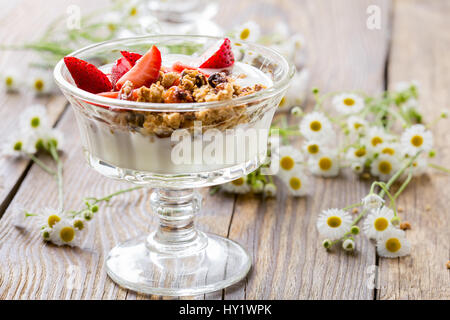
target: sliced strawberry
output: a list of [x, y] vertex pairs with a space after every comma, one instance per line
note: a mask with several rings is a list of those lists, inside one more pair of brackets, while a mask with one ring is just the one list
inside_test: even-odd
[[209, 77], [209, 74], [208, 74], [196, 67], [190, 66], [192, 65], [185, 64], [181, 62], [175, 62], [172, 66], [172, 71], [175, 72], [181, 73], [182, 72], [186, 69], [189, 70], [197, 70], [201, 73], [207, 77]]
[[200, 58], [200, 62], [199, 67], [202, 68], [209, 68], [213, 69], [226, 68], [232, 66], [234, 63], [234, 56], [231, 47], [231, 41], [226, 37], [223, 41], [219, 41], [214, 45], [207, 50]]
[[111, 98], [116, 99], [117, 99], [119, 95], [119, 92], [117, 91], [110, 92], [112, 91], [108, 92], [103, 92], [96, 94], [103, 97]]
[[87, 62], [77, 58], [73, 57], [65, 57], [64, 61], [68, 69], [78, 88], [79, 88], [92, 93], [97, 93], [104, 92], [112, 90], [112, 85], [110, 81], [106, 75], [95, 66]]
[[113, 86], [115, 86], [115, 85], [120, 78], [132, 68], [132, 66], [128, 60], [124, 58], [119, 58], [116, 62], [116, 64], [112, 67], [111, 71], [111, 75], [110, 78]]
[[152, 48], [140, 59], [136, 63], [129, 71], [120, 78], [116, 84], [116, 88], [120, 89], [124, 83], [128, 80], [132, 82], [135, 88], [138, 88], [142, 86], [149, 86], [158, 79], [162, 61], [160, 52], [156, 46], [152, 46]]
[[142, 55], [138, 53], [136, 53], [125, 51], [121, 51], [122, 56], [133, 66], [134, 66], [138, 59], [139, 60], [142, 56]]

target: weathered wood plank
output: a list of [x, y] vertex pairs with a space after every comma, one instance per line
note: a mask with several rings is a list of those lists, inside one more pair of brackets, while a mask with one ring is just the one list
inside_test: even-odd
[[[253, 255], [253, 269], [247, 280], [246, 288], [226, 290], [225, 299], [373, 299], [374, 292], [366, 286], [366, 268], [375, 264], [375, 252], [373, 246], [361, 236], [357, 241], [358, 253], [354, 256], [348, 254], [339, 249], [332, 253], [326, 253], [323, 249], [315, 227], [317, 215], [324, 209], [331, 207], [343, 207], [358, 200], [367, 192], [368, 186], [353, 175], [344, 173], [337, 179], [315, 179], [311, 197], [297, 199], [289, 197], [283, 189], [278, 198], [261, 202], [256, 197], [246, 196], [238, 198], [230, 232], [230, 238], [244, 244]], [[388, 27], [390, 8], [390, 1], [315, 1], [297, 1], [269, 2], [264, 6], [252, 7], [262, 16], [270, 16], [276, 3], [284, 8], [281, 18], [285, 17], [293, 30], [303, 33], [307, 39], [308, 53], [307, 66], [311, 69], [312, 79], [311, 85], [319, 88], [323, 91], [362, 89], [371, 92], [382, 91], [384, 84], [384, 68], [389, 39]], [[371, 31], [366, 28], [366, 7], [371, 4], [375, 4], [381, 7], [382, 31]]]
[[[448, 208], [450, 197], [448, 184], [449, 176], [432, 170], [429, 175], [414, 180], [400, 198], [399, 205], [405, 209], [401, 216], [412, 224], [412, 230], [407, 231], [407, 236], [412, 245], [412, 255], [399, 259], [380, 259], [379, 268], [379, 288], [377, 295], [379, 299], [450, 299], [450, 274], [446, 267], [450, 251], [450, 212]], [[450, 103], [448, 89], [450, 85], [450, 36], [448, 32], [450, 28], [450, 2], [442, 0], [422, 1], [401, 1], [395, 1], [395, 14], [388, 78], [391, 87], [398, 81], [417, 79], [420, 83], [420, 103], [427, 122], [437, 118], [444, 107], [448, 109]], [[433, 127], [435, 145], [438, 155], [435, 161], [448, 167], [450, 159], [448, 120]]]

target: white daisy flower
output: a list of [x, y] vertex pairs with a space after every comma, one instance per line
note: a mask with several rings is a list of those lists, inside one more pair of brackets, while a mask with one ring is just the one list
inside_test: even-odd
[[377, 209], [381, 207], [385, 202], [384, 199], [379, 196], [379, 195], [372, 193], [373, 194], [369, 194], [362, 199], [361, 201], [364, 208], [364, 209], [368, 210]]
[[248, 21], [237, 28], [234, 33], [238, 39], [246, 41], [255, 42], [260, 38], [261, 34], [260, 26], [255, 22], [253, 21]]
[[40, 135], [42, 138], [44, 142], [46, 148], [49, 148], [50, 143], [51, 144], [55, 145], [57, 150], [62, 150], [64, 143], [64, 136], [62, 132], [58, 129], [53, 128], [49, 128], [49, 129], [43, 131]]
[[302, 71], [295, 74], [285, 95], [280, 102], [279, 107], [283, 109], [298, 105], [302, 105], [304, 103], [307, 93], [308, 89], [309, 75], [309, 70], [303, 69]]
[[430, 151], [433, 145], [433, 136], [431, 132], [425, 128], [425, 126], [420, 124], [416, 124], [406, 129], [403, 133], [401, 137], [401, 143], [404, 153], [408, 155], [413, 156], [417, 154], [417, 152], [422, 151], [426, 152]]
[[[423, 175], [427, 171], [428, 167], [428, 163], [426, 159], [423, 157], [418, 157], [412, 164], [412, 173], [415, 177]], [[405, 173], [407, 174], [408, 169]]]
[[355, 247], [355, 243], [353, 239], [349, 238], [345, 240], [344, 239], [342, 246], [344, 250], [349, 251], [354, 251]]
[[350, 147], [347, 152], [346, 155], [346, 159], [351, 163], [357, 162], [360, 163], [364, 164], [368, 156], [368, 153], [365, 147], [363, 146], [361, 147], [356, 148], [354, 147]]
[[350, 116], [347, 120], [347, 125], [350, 132], [350, 133], [359, 134], [364, 133], [364, 131], [368, 128], [368, 124], [366, 120], [360, 117], [356, 116]]
[[381, 257], [395, 258], [403, 256], [410, 254], [411, 247], [410, 244], [406, 238], [405, 232], [396, 228], [392, 228], [377, 240], [377, 252]]
[[21, 83], [20, 78], [21, 80], [20, 73], [15, 69], [9, 69], [2, 73], [1, 81], [3, 86], [7, 92], [15, 92], [19, 91]]
[[403, 81], [396, 83], [394, 87], [394, 91], [399, 92], [400, 92], [412, 89], [410, 88], [414, 88], [417, 90], [419, 89], [419, 85], [418, 81], [414, 80], [412, 81]]
[[363, 162], [357, 161], [353, 161], [350, 166], [352, 170], [355, 174], [359, 174], [363, 173], [365, 165]]
[[380, 178], [381, 180], [386, 181], [398, 170], [400, 166], [400, 162], [396, 157], [385, 154], [380, 154], [371, 164], [371, 174]]
[[265, 185], [264, 190], [264, 196], [267, 197], [272, 197], [276, 195], [277, 188], [275, 184], [271, 183], [269, 183]]
[[78, 245], [78, 238], [77, 229], [73, 225], [71, 221], [67, 219], [62, 219], [54, 224], [52, 228], [52, 232], [51, 232], [49, 241], [50, 241], [56, 245], [61, 246], [65, 245], [74, 246]]
[[373, 239], [377, 239], [381, 236], [386, 232], [392, 227], [391, 222], [392, 218], [395, 216], [393, 210], [392, 210], [385, 206], [383, 206], [377, 209], [376, 209], [369, 214], [365, 220], [363, 225], [363, 229], [368, 238]]
[[365, 105], [363, 98], [355, 94], [351, 93], [344, 93], [342, 94], [337, 95], [333, 98], [332, 102], [337, 111], [343, 114], [352, 114], [357, 113], [363, 110]]
[[76, 217], [72, 219], [71, 222], [73, 226], [79, 234], [80, 233], [86, 233], [88, 230], [88, 223], [86, 220], [81, 217]]
[[352, 219], [349, 213], [343, 210], [339, 209], [328, 209], [323, 211], [319, 216], [317, 222], [317, 228], [320, 234], [325, 237], [331, 240], [335, 240], [339, 239], [349, 232], [351, 228], [352, 223]]
[[222, 185], [223, 190], [229, 193], [245, 194], [251, 191], [251, 187], [247, 182], [247, 177], [245, 176], [243, 177], [242, 177]]
[[307, 140], [303, 146], [304, 153], [310, 156], [317, 156], [328, 152], [328, 150], [324, 143], [322, 141], [310, 140], [308, 142]]
[[46, 71], [42, 72], [36, 72], [30, 75], [29, 80], [29, 86], [32, 91], [33, 92], [38, 95], [42, 95], [51, 93], [55, 90], [55, 85], [52, 77], [50, 72], [44, 72]]
[[34, 143], [32, 133], [24, 131], [25, 130], [21, 130], [15, 135], [17, 136], [12, 136], [7, 139], [3, 144], [1, 148], [1, 154], [4, 156], [19, 156], [17, 157], [23, 156], [27, 154], [33, 154], [37, 151]]
[[339, 159], [336, 151], [330, 151], [330, 152], [319, 155], [320, 156], [310, 158], [308, 162], [308, 166], [310, 170], [314, 175], [326, 177], [333, 177], [339, 175]]
[[36, 220], [36, 224], [37, 224], [39, 228], [46, 227], [48, 227], [53, 228], [55, 224], [61, 221], [62, 220], [67, 218], [65, 214], [66, 213], [59, 213], [59, 211], [53, 208], [49, 207], [47, 207], [37, 212], [37, 216], [36, 216], [32, 218]]
[[297, 168], [304, 159], [304, 158], [301, 152], [295, 148], [291, 146], [281, 146], [278, 151], [278, 153], [273, 155], [273, 161], [277, 161], [279, 165], [279, 170], [278, 174], [281, 175], [286, 174], [293, 171]]
[[41, 237], [42, 236], [44, 241], [50, 241], [52, 234], [54, 230], [52, 228], [48, 227], [45, 227], [40, 230]]
[[29, 107], [25, 109], [21, 115], [20, 122], [20, 127], [24, 130], [38, 130], [44, 128], [49, 128], [49, 123], [46, 108], [42, 105], [37, 104]]
[[310, 140], [326, 141], [330, 139], [334, 139], [335, 137], [334, 131], [332, 127], [331, 123], [327, 117], [323, 113], [319, 112], [311, 112], [305, 116], [302, 120], [300, 124], [300, 131], [303, 136]]
[[407, 113], [410, 111], [416, 111], [419, 109], [419, 105], [417, 100], [414, 98], [410, 98], [404, 103], [403, 103], [401, 107], [402, 111], [402, 112]]
[[390, 136], [383, 128], [379, 127], [371, 127], [368, 131], [366, 136], [365, 139], [365, 144], [367, 147], [368, 151], [372, 154], [378, 153], [380, 148], [382, 144], [387, 142], [390, 141], [391, 137]]
[[400, 156], [402, 152], [402, 151], [399, 144], [397, 143], [390, 142], [386, 142], [386, 143], [379, 144], [377, 147], [379, 154], [385, 154], [393, 156]]
[[283, 182], [287, 185], [290, 194], [294, 196], [303, 196], [309, 193], [310, 189], [310, 185], [308, 177], [300, 170], [295, 170], [292, 172], [290, 172], [282, 177]]

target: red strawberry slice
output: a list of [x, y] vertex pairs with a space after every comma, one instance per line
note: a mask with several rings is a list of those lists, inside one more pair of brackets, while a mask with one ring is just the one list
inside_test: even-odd
[[111, 91], [112, 89], [112, 85], [110, 81], [106, 75], [95, 66], [87, 62], [77, 58], [73, 57], [65, 57], [64, 62], [77, 86], [79, 88], [94, 94], [102, 92]]
[[119, 95], [119, 92], [117, 91], [111, 91], [113, 92], [109, 91], [111, 92], [103, 92], [96, 94], [103, 97], [111, 98], [116, 99], [117, 99]]
[[136, 63], [129, 71], [120, 78], [116, 84], [116, 88], [119, 90], [126, 81], [131, 81], [136, 89], [142, 86], [149, 86], [158, 79], [162, 61], [160, 52], [156, 46], [152, 46], [152, 48], [140, 59]]
[[210, 68], [215, 69], [231, 67], [234, 63], [234, 56], [231, 47], [231, 41], [226, 37], [223, 41], [219, 41], [214, 45], [207, 50], [200, 58], [200, 63], [199, 68]]
[[122, 56], [133, 66], [134, 66], [138, 59], [139, 60], [142, 56], [142, 55], [138, 53], [136, 53], [125, 51], [121, 51]]
[[110, 78], [113, 86], [115, 86], [115, 85], [120, 78], [132, 68], [132, 66], [128, 60], [124, 58], [119, 58], [116, 62], [116, 64], [112, 67], [111, 71], [111, 75]]
[[185, 69], [192, 70], [197, 70], [201, 73], [207, 77], [209, 77], [209, 74], [205, 73], [204, 71], [200, 70], [196, 67], [191, 66], [187, 64], [185, 64], [181, 62], [175, 62], [172, 66], [172, 71], [180, 73], [184, 71]]

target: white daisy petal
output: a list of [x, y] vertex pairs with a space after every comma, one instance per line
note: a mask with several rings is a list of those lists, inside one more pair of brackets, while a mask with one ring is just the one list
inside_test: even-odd
[[400, 162], [397, 157], [386, 154], [380, 154], [371, 164], [371, 173], [372, 175], [380, 178], [381, 180], [386, 181], [400, 168]]
[[251, 187], [247, 182], [247, 177], [245, 176], [232, 181], [225, 184], [221, 185], [221, 187], [225, 192], [232, 193], [243, 194], [247, 193], [251, 191]]
[[334, 130], [333, 129], [331, 123], [327, 117], [323, 113], [319, 112], [313, 112], [306, 115], [302, 120], [300, 124], [300, 130], [303, 136], [310, 140], [326, 141], [330, 141], [330, 140], [335, 138]]
[[304, 161], [304, 158], [301, 152], [295, 148], [291, 146], [281, 146], [278, 151], [278, 153], [272, 156], [272, 161], [275, 166], [275, 162], [277, 162], [279, 169], [278, 174], [281, 176], [288, 173], [293, 171], [300, 166], [300, 162]]
[[350, 116], [347, 120], [347, 125], [350, 132], [350, 133], [359, 134], [364, 133], [367, 128], [368, 128], [368, 124], [366, 120], [360, 117], [356, 116]]
[[44, 128], [48, 128], [49, 124], [46, 108], [42, 105], [37, 104], [29, 107], [25, 109], [21, 115], [20, 122], [20, 127], [24, 130], [38, 130]]
[[328, 209], [323, 211], [319, 216], [317, 222], [317, 228], [320, 234], [326, 238], [331, 240], [335, 240], [339, 239], [343, 236], [350, 231], [352, 223], [352, 219], [349, 213], [343, 210], [339, 209]]
[[256, 42], [260, 38], [261, 34], [260, 26], [255, 22], [253, 21], [249, 21], [236, 28], [236, 29], [234, 33], [238, 39], [252, 42]]
[[333, 150], [326, 153], [323, 153], [315, 157], [310, 158], [308, 162], [308, 166], [310, 170], [314, 175], [326, 177], [334, 177], [338, 175], [340, 166], [339, 165], [339, 160], [337, 152]]
[[337, 95], [333, 98], [333, 99], [332, 103], [338, 112], [344, 114], [352, 114], [357, 113], [363, 110], [365, 106], [364, 99], [359, 96], [355, 94], [349, 93], [345, 93]]
[[377, 241], [377, 252], [379, 256], [390, 258], [395, 258], [407, 255], [410, 253], [411, 248], [410, 244], [406, 238], [404, 231], [395, 228], [391, 228], [391, 229], [380, 237]]
[[367, 131], [367, 135], [365, 137], [365, 143], [364, 143], [367, 147], [367, 149], [371, 155], [373, 155], [380, 152], [379, 151], [379, 150], [383, 143], [386, 143], [393, 139], [392, 138], [383, 128], [379, 127], [372, 127]]
[[384, 199], [379, 196], [379, 195], [372, 193], [373, 194], [369, 194], [361, 200], [364, 209], [368, 210], [377, 209], [381, 207], [385, 202]]
[[431, 131], [427, 130], [424, 125], [417, 124], [412, 126], [404, 131], [401, 137], [401, 143], [404, 153], [410, 156], [414, 156], [420, 151], [428, 152], [432, 149], [433, 145], [433, 136]]
[[282, 177], [283, 182], [287, 185], [290, 194], [294, 196], [303, 196], [309, 193], [310, 191], [310, 185], [308, 177], [302, 172], [303, 171], [298, 169], [291, 172], [290, 172]]
[[52, 228], [52, 230], [49, 241], [50, 241], [56, 245], [61, 246], [65, 245], [74, 246], [78, 245], [78, 241], [79, 239], [78, 235], [77, 230], [73, 225], [72, 221], [67, 219], [63, 219], [58, 222], [56, 222]]

